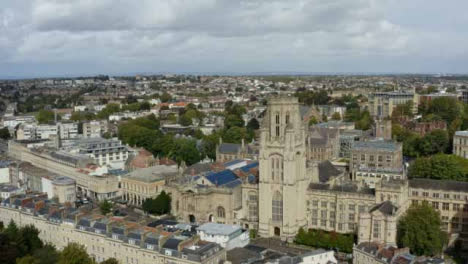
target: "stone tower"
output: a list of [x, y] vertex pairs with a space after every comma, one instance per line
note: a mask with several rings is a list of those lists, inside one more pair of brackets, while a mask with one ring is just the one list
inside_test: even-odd
[[301, 117], [297, 97], [270, 97], [267, 111], [260, 130], [260, 141], [259, 166], [260, 170], [259, 191], [259, 235], [265, 237], [278, 236], [285, 240], [292, 240], [300, 227], [306, 226], [306, 191], [308, 184], [306, 173], [306, 164], [305, 127]]
[[374, 133], [375, 137], [384, 139], [385, 140], [391, 140], [392, 138], [392, 121], [389, 119], [381, 119], [383, 120], [377, 119], [375, 122]]

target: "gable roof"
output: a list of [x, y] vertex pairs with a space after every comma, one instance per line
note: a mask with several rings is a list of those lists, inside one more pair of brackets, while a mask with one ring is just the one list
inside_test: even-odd
[[330, 180], [333, 177], [339, 176], [342, 172], [335, 167], [330, 161], [326, 160], [324, 161], [319, 163], [318, 165], [319, 181], [322, 182], [326, 182]]
[[385, 201], [371, 208], [370, 212], [379, 211], [384, 214], [387, 215], [392, 215], [396, 212], [398, 208], [396, 206], [395, 207], [391, 201]]

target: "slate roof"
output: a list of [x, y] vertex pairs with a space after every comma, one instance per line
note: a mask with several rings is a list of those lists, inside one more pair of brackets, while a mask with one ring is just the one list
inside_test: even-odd
[[452, 181], [448, 180], [444, 180], [422, 179], [410, 179], [409, 182], [409, 186], [412, 188], [433, 189], [431, 190], [435, 190], [454, 191], [463, 192], [468, 192], [468, 182]]
[[354, 143], [353, 148], [354, 149], [368, 149], [384, 151], [388, 151], [393, 152], [398, 150], [401, 145], [400, 143], [397, 143], [393, 141], [373, 140], [375, 141], [358, 141]]
[[257, 259], [261, 258], [261, 254], [257, 252], [244, 248], [235, 248], [233, 249], [228, 251], [227, 254], [227, 260], [231, 262], [233, 264], [239, 264], [244, 263], [250, 259]]
[[213, 184], [219, 186], [221, 186], [236, 180], [239, 178], [230, 170], [222, 170], [224, 171], [216, 172], [212, 172], [205, 176], [207, 180], [208, 180]]
[[377, 210], [381, 212], [386, 215], [393, 215], [396, 211], [398, 209], [396, 206], [395, 207], [391, 201], [385, 201], [371, 208], [370, 212], [373, 212]]
[[169, 238], [163, 246], [163, 248], [171, 249], [174, 250], [178, 250], [178, 245], [183, 241], [178, 239], [173, 238]]
[[257, 161], [255, 162], [254, 162], [240, 168], [240, 170], [246, 173], [250, 171], [250, 169], [254, 168], [259, 167], [259, 162]]
[[236, 153], [240, 150], [241, 146], [240, 144], [226, 143], [221, 143], [218, 148], [218, 151], [221, 153]]
[[326, 160], [318, 164], [319, 181], [322, 182], [326, 182], [330, 180], [333, 177], [339, 176], [342, 172], [335, 167], [330, 161]]

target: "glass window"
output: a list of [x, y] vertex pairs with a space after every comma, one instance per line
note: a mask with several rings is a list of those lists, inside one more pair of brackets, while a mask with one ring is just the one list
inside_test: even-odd
[[272, 217], [273, 221], [278, 221], [276, 222], [282, 221], [283, 213], [283, 200], [281, 194], [278, 192], [277, 191], [273, 197], [272, 204]]

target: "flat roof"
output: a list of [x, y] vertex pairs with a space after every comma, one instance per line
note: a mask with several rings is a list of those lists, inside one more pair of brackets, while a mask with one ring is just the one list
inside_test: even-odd
[[157, 165], [155, 166], [149, 167], [147, 168], [137, 169], [127, 174], [122, 176], [122, 177], [139, 181], [148, 182], [153, 182], [163, 180], [168, 176], [172, 176], [177, 174], [178, 173], [178, 169], [177, 168], [173, 166], [161, 165]]
[[197, 228], [197, 231], [201, 231], [209, 234], [218, 235], [229, 235], [241, 229], [241, 227], [236, 225], [231, 225], [223, 224], [213, 223], [209, 222], [211, 223], [206, 223]]

